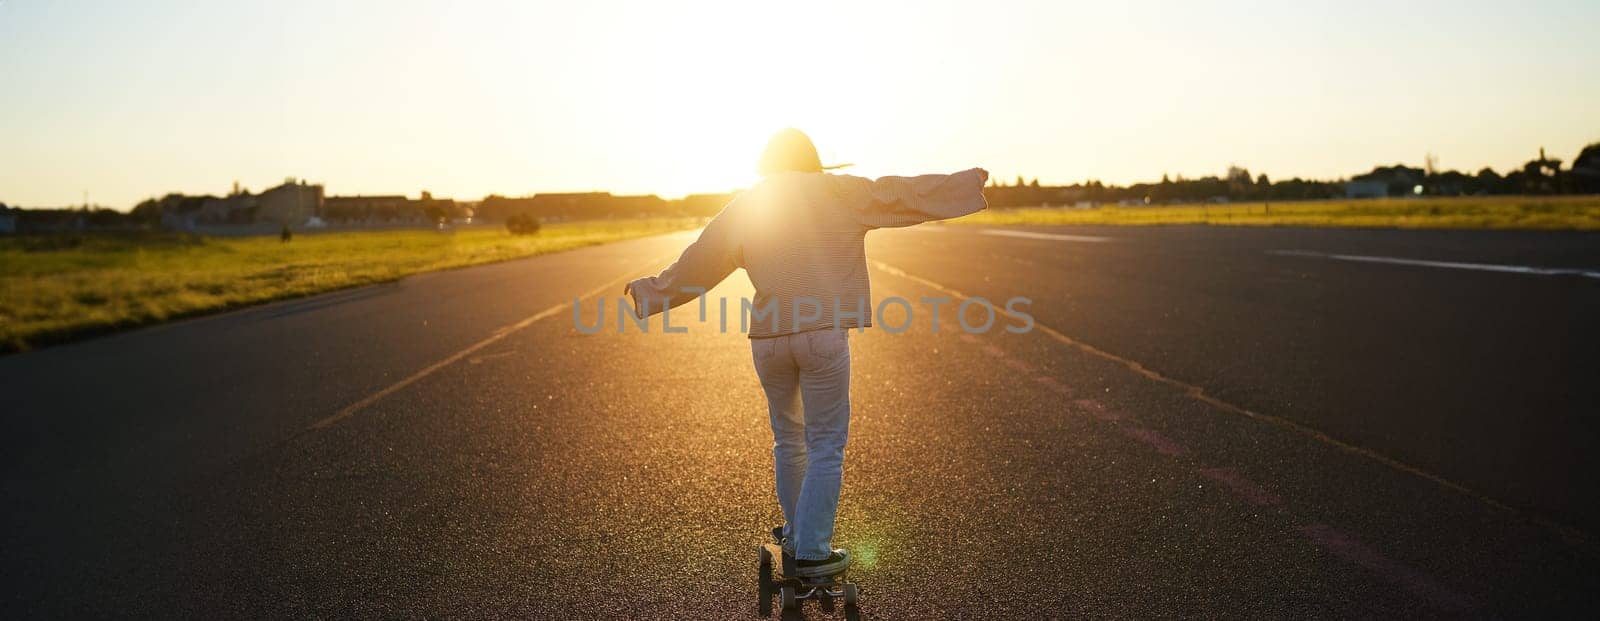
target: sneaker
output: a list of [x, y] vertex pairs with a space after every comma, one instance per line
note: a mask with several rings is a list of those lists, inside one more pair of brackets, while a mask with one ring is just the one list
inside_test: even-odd
[[850, 564], [850, 555], [847, 550], [835, 548], [829, 558], [816, 560], [796, 559], [795, 577], [824, 577], [836, 575], [846, 570]]
[[784, 544], [786, 540], [783, 534], [784, 526], [776, 526], [771, 529], [771, 534], [775, 543]]

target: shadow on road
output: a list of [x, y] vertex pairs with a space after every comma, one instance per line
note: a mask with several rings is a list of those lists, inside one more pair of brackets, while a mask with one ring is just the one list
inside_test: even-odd
[[[839, 608], [843, 608], [844, 618], [850, 621], [860, 621], [866, 618], [858, 607], [838, 607], [829, 604], [820, 606], [825, 614], [821, 617], [831, 618], [836, 615], [831, 614]], [[783, 611], [779, 618], [785, 621], [798, 621], [810, 618], [819, 618], [806, 615], [807, 606], [803, 606], [798, 609]]]

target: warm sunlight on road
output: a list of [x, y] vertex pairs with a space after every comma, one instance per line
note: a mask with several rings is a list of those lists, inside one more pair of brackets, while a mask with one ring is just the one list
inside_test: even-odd
[[41, 618], [978, 619], [1595, 618], [1600, 607], [1600, 62], [1600, 1], [1446, 2], [1070, 1], [429, 0], [0, 0], [0, 620]]
[[[874, 299], [1030, 295], [1039, 328], [1028, 333], [934, 331], [925, 311], [900, 335], [878, 326], [853, 336], [853, 410], [836, 542], [855, 551], [863, 618], [1157, 616], [1179, 609], [1201, 616], [1561, 616], [1595, 606], [1594, 485], [1566, 474], [1595, 469], [1593, 432], [1568, 414], [1593, 409], [1595, 356], [1559, 344], [1594, 341], [1594, 323], [1575, 311], [1600, 303], [1586, 277], [1449, 267], [1593, 256], [1593, 234], [1530, 233], [1191, 228], [1050, 228], [1001, 236], [984, 227], [945, 226], [873, 234]], [[617, 332], [620, 283], [663, 266], [693, 235], [686, 232], [453, 271], [1, 358], [8, 506], [4, 547], [14, 563], [12, 611], [197, 616], [512, 616], [528, 618], [750, 618], [756, 610], [755, 546], [778, 518], [772, 495], [772, 437], [737, 308], [751, 287], [740, 273], [710, 293], [706, 322], [690, 302], [671, 316], [684, 333], [664, 333], [661, 318]], [[1433, 264], [1337, 261], [1330, 256], [1399, 256], [1429, 247]], [[1388, 353], [1400, 341], [1434, 355], [1426, 365]], [[607, 329], [585, 335], [600, 298], [607, 299]], [[722, 297], [733, 300], [728, 334], [719, 326]], [[1434, 449], [1469, 446], [1469, 461]], [[811, 605], [805, 619], [843, 615]], [[1489, 302], [1512, 293], [1520, 305]]]

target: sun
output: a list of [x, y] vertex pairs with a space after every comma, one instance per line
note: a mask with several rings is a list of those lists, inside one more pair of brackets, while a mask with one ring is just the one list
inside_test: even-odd
[[756, 160], [767, 139], [780, 128], [795, 127], [810, 134], [827, 164], [860, 159], [846, 150], [869, 138], [874, 113], [869, 96], [873, 76], [851, 68], [872, 58], [861, 58], [862, 48], [851, 49], [847, 60], [829, 58], [812, 35], [826, 29], [827, 15], [773, 4], [732, 2], [703, 11], [665, 11], [655, 16], [664, 20], [646, 32], [629, 32], [626, 45], [604, 51], [618, 71], [615, 78], [627, 80], [641, 96], [635, 101], [611, 104], [626, 107], [612, 139], [660, 154], [640, 176], [651, 179], [651, 187], [665, 196], [745, 188], [757, 181]]

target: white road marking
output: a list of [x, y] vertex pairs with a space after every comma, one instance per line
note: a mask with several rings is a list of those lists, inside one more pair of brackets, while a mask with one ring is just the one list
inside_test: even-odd
[[1546, 276], [1569, 275], [1600, 279], [1600, 270], [1591, 270], [1571, 268], [1553, 268], [1512, 265], [1439, 261], [1378, 256], [1335, 254], [1300, 250], [1269, 250], [1268, 254], [1283, 256], [1293, 256], [1359, 262], [1453, 269]]
[[[499, 328], [490, 336], [434, 363], [395, 383], [347, 406], [335, 413], [310, 425], [307, 431], [324, 429], [370, 406], [388, 396], [496, 342], [541, 320], [555, 315], [570, 308], [570, 303], [562, 303], [546, 309], [512, 324]], [[602, 293], [608, 289], [617, 288], [645, 270], [641, 268], [579, 295], [579, 299], [586, 299]], [[672, 258], [668, 256], [656, 259], [646, 266], [659, 264]]]
[[1478, 605], [1471, 599], [1453, 591], [1427, 574], [1387, 557], [1345, 533], [1321, 523], [1316, 523], [1301, 527], [1301, 532], [1316, 545], [1345, 560], [1370, 570], [1427, 600], [1434, 605], [1452, 611], [1471, 611]]
[[491, 360], [515, 355], [517, 352], [511, 351], [513, 352], [502, 352], [471, 357], [468, 361], [471, 364], [477, 365], [487, 360]]
[[[1035, 319], [1035, 327], [1053, 340], [1091, 355], [1117, 364], [1152, 381], [1176, 388], [1191, 398], [1221, 410], [1285, 429], [1305, 436], [1320, 443], [1366, 458], [1396, 470], [1427, 480], [1501, 511], [1522, 517], [1563, 535], [1569, 540], [1593, 545], [1595, 537], [1584, 530], [1566, 525], [1540, 515], [1522, 511], [1467, 486], [1369, 449], [1354, 445], [1312, 428], [1281, 417], [1251, 410], [1220, 399], [1210, 394], [1202, 387], [1164, 375], [1139, 362], [1106, 351], [1067, 335]], [[910, 273], [881, 261], [869, 259], [870, 264], [884, 272], [919, 283], [957, 299], [969, 299], [968, 295], [944, 285]], [[997, 313], [1021, 320], [1018, 314], [997, 307]], [[1078, 404], [1092, 403], [1101, 405], [1090, 400], [1078, 400]]]
[[1107, 242], [1113, 239], [1108, 237], [1048, 233], [1021, 231], [1006, 229], [981, 229], [979, 233], [990, 235], [1016, 237], [1020, 238], [1093, 243]]

